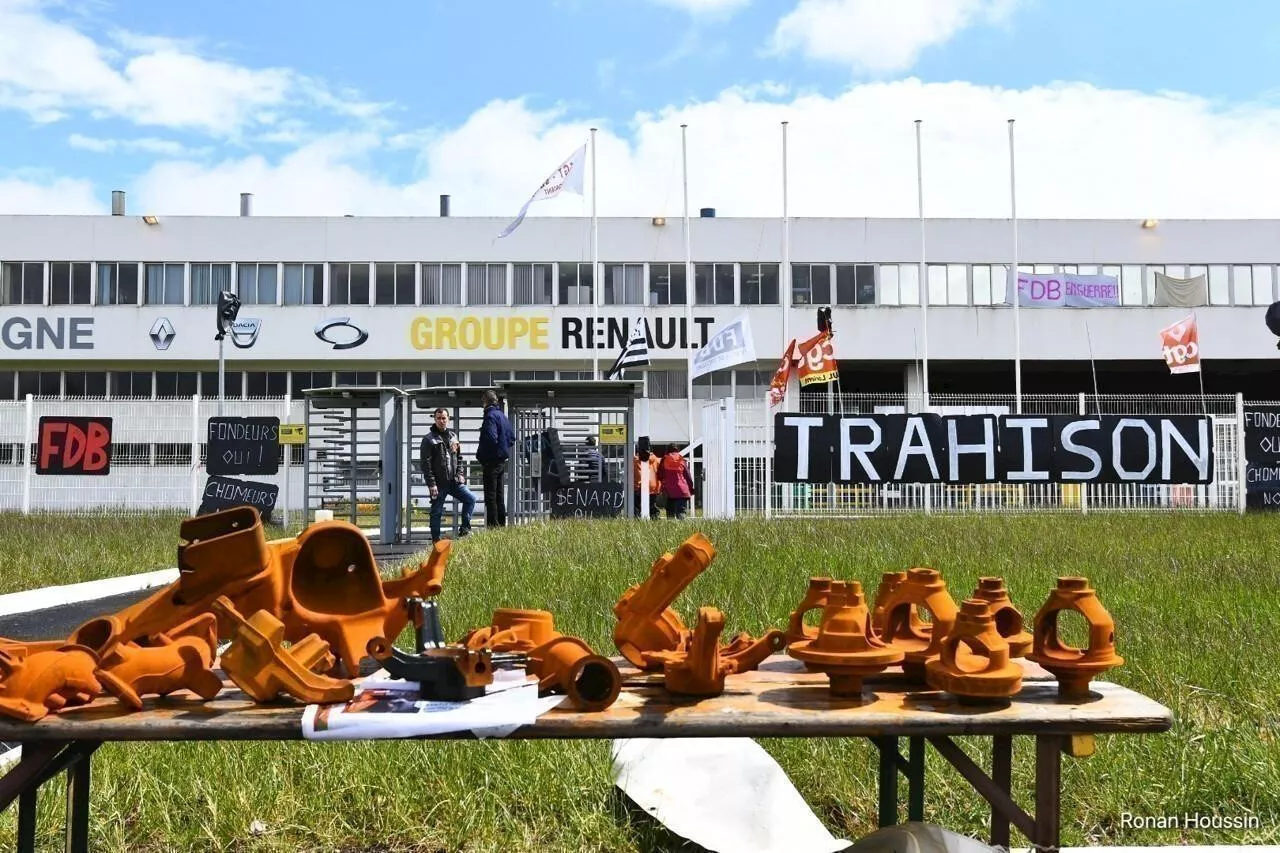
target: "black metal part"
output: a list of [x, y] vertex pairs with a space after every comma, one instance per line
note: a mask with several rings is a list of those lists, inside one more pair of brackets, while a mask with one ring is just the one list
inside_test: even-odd
[[436, 701], [464, 701], [484, 695], [486, 686], [469, 684], [463, 666], [471, 655], [480, 655], [482, 671], [488, 673], [490, 682], [493, 670], [527, 665], [527, 655], [520, 653], [496, 653], [489, 650], [471, 651], [462, 646], [450, 645], [446, 642], [436, 601], [409, 596], [405, 601], [415, 633], [415, 654], [391, 646], [388, 656], [379, 661], [391, 677], [419, 683], [421, 698]]

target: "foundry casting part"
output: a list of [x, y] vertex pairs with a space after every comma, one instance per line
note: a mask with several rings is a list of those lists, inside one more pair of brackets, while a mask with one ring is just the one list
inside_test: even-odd
[[34, 723], [52, 712], [56, 712], [67, 706], [86, 704], [102, 694], [103, 687], [94, 674], [100, 660], [93, 650], [83, 646], [64, 644], [56, 650], [28, 653], [19, 646], [6, 646], [0, 653], [0, 715]]
[[1024, 622], [1021, 612], [1013, 605], [1002, 577], [982, 577], [972, 597], [987, 602], [995, 623], [996, 630], [1009, 646], [1010, 658], [1023, 658], [1031, 650], [1033, 642], [1032, 634], [1024, 630]]
[[335, 663], [327, 642], [316, 635], [310, 635], [299, 642], [285, 648], [284, 625], [276, 617], [262, 609], [247, 620], [237, 611], [227, 597], [221, 595], [211, 605], [215, 613], [233, 627], [231, 645], [222, 653], [221, 664], [228, 677], [256, 702], [270, 702], [282, 692], [306, 703], [330, 703], [350, 700], [354, 694], [353, 683], [317, 674], [317, 670], [328, 670]]
[[[885, 630], [880, 640], [904, 651], [903, 671], [908, 678], [919, 683], [925, 683], [927, 661], [939, 655], [944, 640], [954, 624], [957, 608], [939, 572], [929, 568], [913, 568], [908, 571], [906, 580], [897, 585], [887, 598], [885, 604]], [[926, 610], [932, 619], [928, 624], [916, 618], [916, 608]]]
[[757, 640], [747, 633], [741, 633], [729, 644], [720, 648], [719, 652], [721, 659], [733, 663], [732, 674], [738, 674], [755, 669], [771, 655], [784, 649], [787, 645], [786, 635], [783, 631], [774, 629], [767, 632]]
[[375, 637], [398, 637], [410, 618], [403, 599], [438, 594], [451, 545], [450, 539], [436, 543], [427, 562], [416, 571], [383, 586], [369, 540], [359, 528], [348, 522], [336, 520], [313, 524], [297, 538], [298, 549], [290, 581], [289, 596], [293, 606], [284, 620], [287, 627], [286, 639], [293, 640], [314, 633], [329, 643], [348, 677], [356, 677], [369, 641]]
[[165, 696], [177, 690], [188, 689], [204, 700], [216, 698], [224, 683], [212, 670], [217, 648], [217, 617], [212, 613], [206, 613], [167, 634], [152, 635], [146, 647], [131, 643], [118, 644], [104, 657], [95, 675], [107, 691], [132, 710], [143, 710], [142, 695]]
[[724, 628], [724, 616], [716, 607], [699, 607], [697, 622], [685, 650], [648, 652], [645, 656], [649, 666], [660, 665], [664, 673], [664, 686], [670, 694], [702, 697], [719, 695], [723, 692], [725, 679], [733, 670], [732, 662], [720, 659], [718, 640]]
[[[1116, 654], [1114, 621], [1084, 577], [1058, 577], [1056, 586], [1035, 616], [1033, 650], [1026, 657], [1057, 677], [1060, 696], [1077, 698], [1088, 695], [1090, 679], [1124, 663], [1123, 658]], [[1064, 644], [1058, 636], [1058, 614], [1065, 610], [1072, 610], [1082, 615], [1089, 624], [1089, 641], [1086, 650]]]
[[653, 564], [650, 575], [645, 581], [628, 589], [613, 608], [617, 621], [614, 630], [614, 642], [621, 654], [633, 665], [641, 669], [659, 669], [662, 665], [655, 660], [646, 663], [646, 653], [679, 651], [688, 644], [690, 633], [670, 605], [689, 583], [710, 565], [716, 553], [711, 543], [700, 533], [694, 533], [673, 553], [667, 552]]
[[951, 693], [963, 702], [1005, 700], [1015, 695], [1021, 689], [1022, 668], [1011, 660], [1010, 646], [997, 629], [994, 613], [986, 600], [974, 598], [962, 602], [953, 627], [943, 642], [939, 658], [927, 662], [926, 677], [928, 686]]
[[805, 595], [796, 609], [790, 613], [785, 639], [788, 644], [816, 638], [820, 626], [810, 626], [805, 624], [804, 617], [811, 610], [824, 610], [832, 581], [831, 577], [810, 577]]
[[465, 701], [484, 695], [486, 686], [493, 682], [495, 669], [525, 665], [528, 657], [518, 653], [496, 653], [488, 649], [470, 649], [463, 646], [447, 646], [427, 649], [417, 654], [402, 651], [380, 636], [369, 640], [366, 651], [377, 660], [392, 678], [418, 682], [421, 698], [432, 701]]
[[856, 581], [841, 582], [836, 581], [831, 584], [823, 620], [816, 638], [789, 645], [787, 651], [789, 655], [803, 662], [812, 670], [828, 673], [831, 694], [843, 697], [861, 697], [865, 678], [903, 661], [904, 651], [882, 642], [871, 629], [871, 618], [860, 583]]
[[529, 652], [561, 635], [555, 630], [553, 614], [545, 610], [503, 608], [494, 611], [491, 625], [471, 631], [461, 640], [462, 644], [470, 648], [489, 648], [499, 651], [514, 651]]
[[[883, 572], [876, 594], [871, 614], [873, 631], [877, 637], [884, 638], [887, 615], [885, 607], [892, 594], [908, 577], [908, 572], [904, 571]], [[932, 629], [931, 624], [923, 621], [920, 616], [917, 607], [910, 610], [910, 625], [912, 631], [923, 637], [929, 637]]]

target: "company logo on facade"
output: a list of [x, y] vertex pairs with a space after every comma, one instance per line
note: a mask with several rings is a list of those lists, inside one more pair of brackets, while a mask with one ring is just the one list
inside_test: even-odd
[[175, 337], [176, 332], [171, 322], [166, 318], [163, 317], [156, 320], [150, 330], [150, 337], [156, 350], [161, 351], [167, 350]]
[[238, 348], [247, 349], [254, 345], [258, 337], [261, 326], [261, 320], [254, 318], [239, 318], [232, 323], [230, 330], [233, 344]]
[[342, 317], [321, 322], [314, 328], [314, 333], [317, 338], [331, 345], [334, 350], [344, 350], [356, 348], [365, 343], [369, 337], [368, 332], [351, 322], [350, 318]]

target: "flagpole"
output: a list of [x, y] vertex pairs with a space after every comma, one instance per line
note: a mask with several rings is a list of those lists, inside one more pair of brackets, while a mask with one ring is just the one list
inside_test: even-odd
[[929, 287], [926, 266], [926, 234], [923, 195], [923, 170], [922, 165], [921, 120], [915, 120], [917, 164], [918, 212], [920, 231], [920, 253], [918, 279], [921, 304], [922, 349], [923, 363], [922, 376], [923, 406], [926, 411], [930, 407], [929, 384], [928, 321]]
[[597, 198], [596, 139], [597, 127], [590, 128], [592, 188], [591, 212], [592, 220], [592, 333], [587, 337], [592, 349], [593, 365], [593, 380], [600, 380], [598, 350], [595, 337], [598, 333], [598, 318], [599, 294], [603, 284], [599, 266]]
[[[692, 315], [692, 307], [696, 292], [691, 250], [691, 237], [689, 211], [687, 158], [687, 124], [681, 124], [682, 172], [683, 196], [683, 220], [685, 259], [686, 297], [685, 301], [686, 315], [686, 333], [691, 347], [696, 351], [698, 344], [692, 339], [694, 326]], [[694, 439], [692, 359], [688, 359], [686, 367], [687, 418], [688, 440], [691, 445]]]
[[789, 341], [789, 317], [791, 302], [790, 226], [788, 204], [788, 165], [787, 134], [788, 120], [781, 122], [782, 132], [782, 223], [783, 227], [782, 242], [782, 281], [783, 331], [782, 342]]
[[1015, 119], [1008, 119], [1009, 139], [1011, 207], [1013, 252], [1012, 273], [1014, 285], [1015, 369], [1015, 412], [1022, 414], [1021, 336], [1020, 321], [1020, 295], [1018, 265], [1018, 232], [1016, 202], [1015, 152], [1014, 129]]

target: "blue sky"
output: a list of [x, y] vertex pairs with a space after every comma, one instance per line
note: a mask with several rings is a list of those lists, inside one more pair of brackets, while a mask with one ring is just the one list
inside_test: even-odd
[[[824, 174], [846, 175], [866, 213], [910, 215], [910, 206], [842, 161], [856, 152], [901, 183], [915, 178], [899, 150], [912, 143], [910, 118], [925, 118], [932, 151], [973, 167], [987, 184], [998, 176], [1004, 117], [1016, 117], [1028, 138], [1031, 199], [1048, 207], [1056, 157], [1077, 160], [1081, 175], [1098, 173], [1077, 140], [1055, 141], [1096, 123], [1098, 155], [1172, 130], [1190, 131], [1196, 142], [1136, 155], [1131, 168], [1107, 166], [1109, 178], [1136, 171], [1160, 204], [1184, 205], [1189, 216], [1227, 182], [1256, 185], [1257, 178], [1231, 171], [1276, 141], [1277, 72], [1267, 59], [1280, 49], [1280, 7], [1241, 0], [679, 0], [398, 0], [376, 4], [243, 0], [0, 0], [0, 113], [7, 129], [0, 151], [0, 180], [9, 198], [0, 209], [102, 209], [113, 187], [137, 192], [146, 204], [188, 213], [230, 210], [198, 197], [234, 178], [261, 196], [267, 212], [310, 212], [320, 196], [359, 213], [430, 213], [435, 192], [460, 188], [458, 212], [495, 214], [518, 206], [594, 122], [603, 129], [601, 157], [613, 153], [611, 211], [641, 214], [669, 195], [678, 121], [689, 121], [700, 186], [757, 216], [765, 206], [734, 189], [732, 162], [769, 169], [777, 120], [786, 117], [815, 188], [798, 190], [819, 214], [841, 207], [821, 192]], [[937, 197], [947, 214], [989, 215], [981, 186], [945, 175]], [[1206, 159], [1203, 182], [1178, 198], [1161, 196], [1161, 172]], [[1135, 189], [1075, 188], [1070, 216], [1093, 200], [1103, 214]], [[1231, 206], [1217, 200], [1204, 216], [1273, 210], [1260, 200]], [[577, 212], [581, 203], [558, 199], [539, 212]]]

